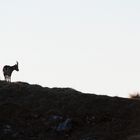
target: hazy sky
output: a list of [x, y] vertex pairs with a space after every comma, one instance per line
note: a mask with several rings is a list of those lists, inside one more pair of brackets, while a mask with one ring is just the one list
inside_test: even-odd
[[0, 79], [4, 80], [2, 73], [2, 67], [6, 64], [12, 65], [19, 61], [19, 72], [13, 72], [12, 81], [22, 81], [49, 87], [70, 87], [87, 93], [104, 94], [112, 96], [123, 96], [127, 97], [129, 93], [140, 92], [140, 0], [62, 0], [0, 0], [0, 70], [1, 68]]

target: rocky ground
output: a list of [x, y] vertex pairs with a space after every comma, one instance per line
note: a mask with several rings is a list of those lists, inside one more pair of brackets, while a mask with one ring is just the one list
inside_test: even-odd
[[20, 82], [12, 83], [8, 83], [0, 80], [0, 140], [140, 140], [140, 101], [136, 99], [128, 99], [124, 98], [103, 96], [99, 95], [82, 93], [70, 88], [52, 88], [42, 87], [38, 85], [31, 85], [27, 83]]

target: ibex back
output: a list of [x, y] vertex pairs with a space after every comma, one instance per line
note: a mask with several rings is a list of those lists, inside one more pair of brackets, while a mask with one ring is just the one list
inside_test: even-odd
[[12, 73], [14, 70], [19, 71], [18, 65], [18, 61], [16, 64], [12, 66], [6, 65], [3, 67], [3, 72], [5, 80], [5, 81], [10, 82], [11, 82], [11, 77]]

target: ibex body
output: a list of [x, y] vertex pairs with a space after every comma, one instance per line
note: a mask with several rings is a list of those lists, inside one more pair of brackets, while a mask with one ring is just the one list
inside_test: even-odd
[[18, 61], [16, 64], [12, 66], [6, 65], [3, 67], [3, 72], [5, 80], [5, 81], [10, 82], [11, 82], [11, 77], [12, 73], [14, 70], [19, 71], [18, 65]]

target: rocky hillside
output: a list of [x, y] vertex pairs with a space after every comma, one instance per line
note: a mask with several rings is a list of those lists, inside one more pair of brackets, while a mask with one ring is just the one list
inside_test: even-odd
[[140, 101], [135, 99], [128, 99], [116, 97], [112, 97], [90, 94], [82, 93], [70, 88], [52, 88], [42, 87], [38, 85], [31, 85], [27, 83], [20, 82], [14, 83], [8, 83], [0, 80], [0, 140], [136, 140], [140, 139]]

